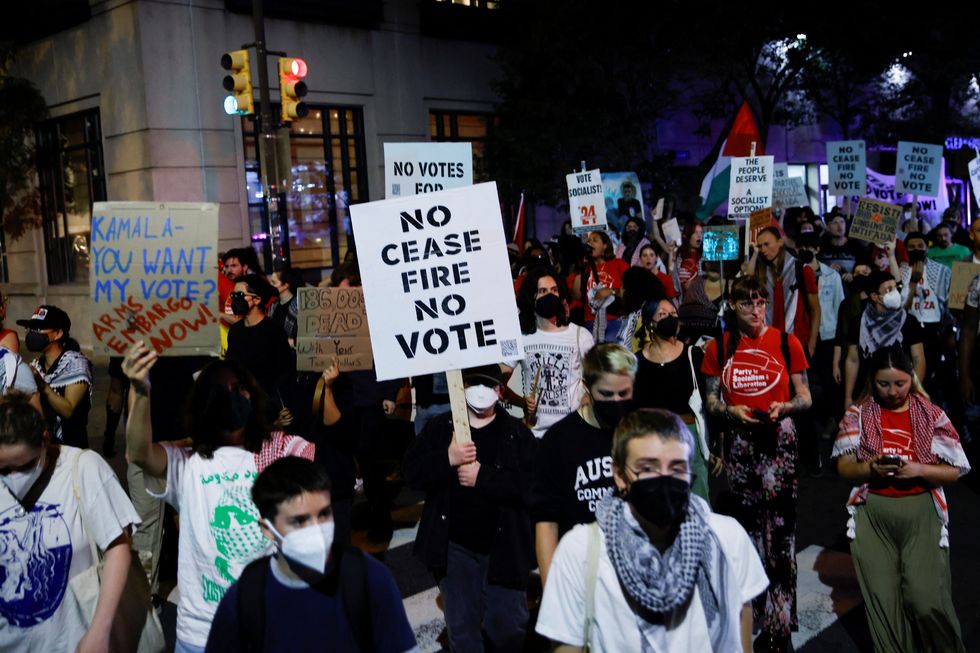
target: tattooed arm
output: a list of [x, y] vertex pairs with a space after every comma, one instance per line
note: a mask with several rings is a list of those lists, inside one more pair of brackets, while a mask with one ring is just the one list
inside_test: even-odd
[[715, 416], [722, 417], [726, 416], [727, 410], [727, 406], [721, 398], [720, 380], [720, 376], [707, 376], [705, 380], [706, 390], [706, 405], [708, 413]]
[[812, 402], [806, 370], [790, 376], [795, 395], [789, 402], [772, 402], [770, 409], [770, 419], [776, 420], [784, 416], [800, 413], [805, 411], [811, 407]]

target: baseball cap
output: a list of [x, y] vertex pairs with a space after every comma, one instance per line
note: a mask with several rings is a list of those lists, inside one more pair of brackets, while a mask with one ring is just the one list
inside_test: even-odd
[[40, 305], [34, 312], [30, 319], [17, 320], [16, 323], [21, 326], [34, 330], [53, 329], [60, 329], [66, 332], [70, 331], [71, 322], [67, 313], [56, 306], [50, 305]]
[[462, 377], [465, 385], [484, 385], [490, 387], [494, 387], [501, 385], [503, 377], [499, 365], [491, 364], [465, 369], [462, 372]]

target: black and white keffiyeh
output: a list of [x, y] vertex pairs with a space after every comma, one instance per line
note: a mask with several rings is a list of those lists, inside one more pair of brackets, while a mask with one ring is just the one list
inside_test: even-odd
[[902, 331], [908, 313], [902, 308], [880, 312], [869, 302], [864, 311], [860, 320], [859, 339], [860, 350], [866, 357], [883, 348], [902, 342], [903, 338]]

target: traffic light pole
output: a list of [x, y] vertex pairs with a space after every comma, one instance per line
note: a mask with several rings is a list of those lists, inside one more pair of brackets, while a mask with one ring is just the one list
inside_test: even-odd
[[253, 0], [252, 8], [259, 87], [259, 101], [260, 107], [259, 118], [258, 149], [260, 164], [260, 172], [263, 183], [263, 198], [268, 219], [267, 237], [272, 258], [266, 260], [269, 273], [288, 267], [288, 224], [286, 214], [286, 189], [279, 187], [282, 179], [279, 169], [277, 154], [277, 135], [273, 128], [268, 71], [266, 59], [267, 54], [264, 27], [263, 0]]

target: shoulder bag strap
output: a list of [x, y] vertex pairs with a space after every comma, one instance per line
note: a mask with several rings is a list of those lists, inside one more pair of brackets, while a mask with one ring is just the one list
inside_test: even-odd
[[60, 451], [59, 447], [48, 445], [45, 452], [46, 456], [45, 465], [42, 472], [25, 495], [23, 499], [18, 499], [25, 512], [30, 513], [43, 492], [49, 483], [53, 473]]
[[367, 653], [374, 650], [371, 622], [371, 618], [367, 574], [367, 563], [362, 552], [355, 547], [345, 547], [340, 563], [340, 589], [343, 606], [350, 628], [359, 649], [363, 653]]
[[587, 571], [585, 591], [585, 617], [583, 651], [588, 651], [590, 647], [590, 636], [595, 613], [595, 591], [597, 582], [600, 541], [600, 530], [597, 522], [593, 522], [588, 526]]

